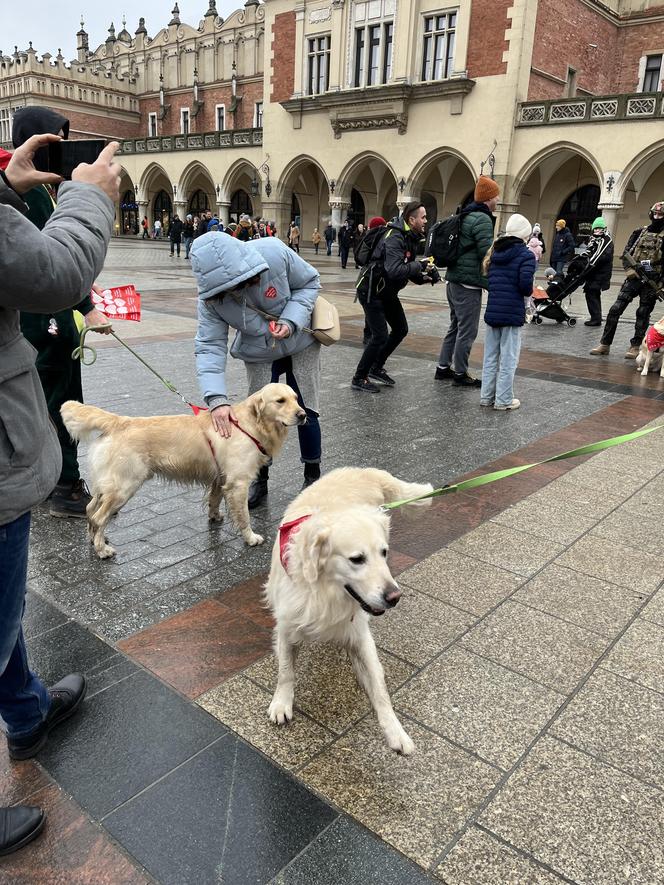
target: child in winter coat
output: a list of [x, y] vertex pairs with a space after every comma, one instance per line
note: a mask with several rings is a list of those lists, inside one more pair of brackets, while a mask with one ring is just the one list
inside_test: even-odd
[[534, 230], [527, 242], [527, 248], [531, 251], [535, 258], [538, 265], [542, 255], [542, 245], [540, 240]]
[[487, 325], [484, 346], [484, 358], [480, 402], [482, 406], [493, 406], [494, 410], [504, 411], [518, 409], [521, 402], [513, 396], [513, 381], [519, 357], [521, 341], [521, 328], [525, 322], [525, 301], [532, 293], [536, 262], [535, 257], [526, 245], [532, 229], [528, 220], [520, 214], [513, 214], [508, 220], [504, 236], [497, 239], [485, 261], [484, 270], [488, 278], [488, 300], [484, 318]]

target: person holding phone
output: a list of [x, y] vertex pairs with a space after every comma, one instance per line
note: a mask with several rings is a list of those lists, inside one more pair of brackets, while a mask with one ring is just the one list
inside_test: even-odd
[[[71, 353], [78, 343], [79, 335], [72, 308], [46, 314], [21, 311], [21, 331], [37, 351], [37, 368], [51, 418], [57, 429], [62, 453], [62, 471], [50, 500], [50, 515], [56, 517], [86, 518], [86, 508], [91, 499], [86, 484], [80, 475], [77, 446], [64, 426], [60, 413], [61, 406], [68, 400], [83, 401], [80, 361], [71, 359]], [[35, 134], [53, 133], [67, 139], [69, 132], [69, 121], [55, 111], [41, 107], [25, 107], [14, 113], [12, 136], [14, 147], [18, 148]], [[56, 207], [57, 185], [42, 183], [28, 191], [23, 198], [29, 209], [26, 217], [42, 230]], [[109, 325], [107, 319], [92, 303], [90, 293], [86, 294], [73, 308], [83, 314], [86, 326], [97, 325]], [[58, 154], [47, 147], [39, 150], [35, 156], [35, 168], [43, 172], [49, 171], [49, 158]]]
[[[0, 714], [5, 725], [10, 759], [29, 759], [43, 747], [53, 729], [76, 711], [86, 694], [85, 678], [77, 673], [68, 675], [49, 690], [29, 668], [21, 621], [25, 598], [31, 508], [41, 502], [60, 474], [61, 454], [56, 434], [50, 422], [34, 362], [34, 352], [19, 330], [19, 310], [25, 309], [48, 316], [71, 306], [88, 293], [105, 257], [115, 217], [114, 203], [119, 197], [120, 167], [112, 161], [119, 144], [109, 144], [94, 164], [80, 166], [61, 190], [59, 204], [41, 231], [24, 217], [28, 209], [21, 196], [42, 185], [53, 187], [61, 181], [58, 175], [41, 172], [34, 165], [36, 154], [59, 136], [49, 134], [33, 136], [17, 149], [5, 169], [0, 172]], [[36, 837], [43, 827], [45, 813], [36, 806], [0, 807], [0, 855], [10, 854]], [[45, 282], [43, 268], [52, 271]]]

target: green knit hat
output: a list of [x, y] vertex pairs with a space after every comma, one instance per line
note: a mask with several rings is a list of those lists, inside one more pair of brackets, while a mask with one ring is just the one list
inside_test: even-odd
[[605, 229], [608, 227], [604, 219], [600, 216], [593, 221], [592, 226], [593, 230], [598, 228]]

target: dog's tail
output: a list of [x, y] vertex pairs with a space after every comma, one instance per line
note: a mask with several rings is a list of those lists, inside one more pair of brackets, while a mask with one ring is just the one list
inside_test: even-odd
[[[416, 498], [433, 490], [433, 486], [429, 483], [412, 483], [403, 481], [387, 472], [382, 470], [376, 470], [384, 495], [384, 503], [390, 503], [399, 500], [408, 500], [412, 498]], [[431, 498], [421, 500], [413, 501], [411, 506], [429, 506], [431, 503]]]
[[77, 442], [89, 438], [92, 433], [96, 431], [103, 435], [117, 428], [120, 422], [124, 420], [118, 416], [91, 405], [85, 405], [76, 401], [66, 401], [60, 409], [63, 422], [71, 437]]

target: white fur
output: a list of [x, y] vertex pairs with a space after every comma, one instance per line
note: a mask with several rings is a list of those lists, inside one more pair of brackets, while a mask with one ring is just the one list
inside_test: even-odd
[[[653, 373], [660, 372], [660, 377], [664, 377], [664, 347], [661, 347], [654, 351], [649, 350], [646, 341], [645, 337], [640, 347], [640, 351], [636, 358], [636, 367], [640, 372], [642, 376], [646, 376], [651, 370]], [[661, 320], [654, 324], [655, 328], [660, 334], [664, 334], [664, 316]]]
[[[389, 516], [378, 509], [382, 504], [417, 496], [432, 490], [432, 485], [405, 483], [380, 469], [341, 468], [330, 472], [299, 495], [286, 510], [282, 522], [288, 522], [306, 514], [312, 514], [292, 536], [288, 551], [288, 574], [282, 566], [278, 536], [273, 551], [271, 569], [265, 590], [265, 597], [275, 617], [274, 645], [279, 665], [278, 681], [268, 715], [274, 723], [284, 724], [293, 717], [296, 650], [302, 642], [337, 642], [346, 648], [359, 682], [369, 698], [390, 748], [404, 755], [411, 754], [415, 746], [394, 713], [370, 628], [371, 615], [365, 612], [344, 587], [347, 583], [378, 616], [393, 604], [400, 592], [387, 564]], [[350, 558], [364, 556], [362, 564], [353, 563]]]

